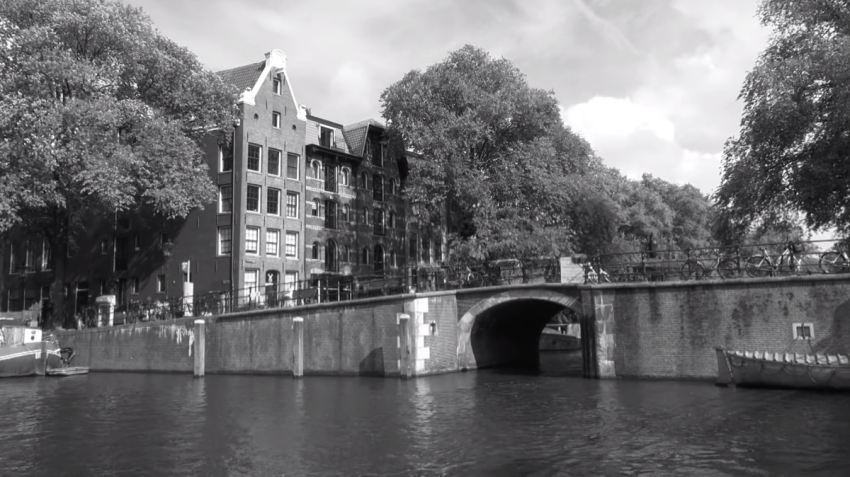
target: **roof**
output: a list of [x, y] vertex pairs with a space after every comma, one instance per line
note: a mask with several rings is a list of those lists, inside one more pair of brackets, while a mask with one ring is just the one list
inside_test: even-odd
[[343, 127], [343, 134], [352, 154], [362, 157], [364, 153], [364, 148], [369, 125], [384, 130], [386, 126], [373, 118], [370, 118], [366, 120]]
[[217, 72], [224, 82], [234, 85], [240, 91], [253, 88], [263, 71], [265, 66], [265, 61], [258, 62], [230, 69]]

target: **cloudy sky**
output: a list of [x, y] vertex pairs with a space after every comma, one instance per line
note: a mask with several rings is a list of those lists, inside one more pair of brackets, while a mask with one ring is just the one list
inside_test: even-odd
[[508, 58], [527, 75], [531, 86], [556, 91], [565, 123], [585, 137], [606, 162], [634, 179], [646, 172], [671, 182], [693, 184], [707, 194], [713, 192], [720, 182], [720, 154], [726, 138], [737, 133], [742, 106], [737, 97], [744, 78], [767, 41], [768, 33], [755, 17], [757, 0], [314, 0], [309, 2], [276, 0], [124, 0], [145, 10], [161, 32], [195, 53], [214, 72], [262, 60], [265, 52], [278, 47], [288, 56], [288, 69], [297, 101], [312, 108], [314, 114], [346, 124], [380, 115], [379, 96], [384, 89], [412, 69], [423, 69], [445, 58], [449, 52], [469, 43], [485, 49], [494, 56]]

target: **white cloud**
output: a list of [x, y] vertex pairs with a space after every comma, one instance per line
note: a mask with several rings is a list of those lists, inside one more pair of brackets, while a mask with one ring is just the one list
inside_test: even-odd
[[596, 140], [607, 140], [626, 137], [635, 132], [642, 131], [650, 132], [664, 141], [673, 142], [675, 134], [675, 125], [663, 115], [649, 107], [637, 104], [628, 99], [601, 97], [597, 96], [586, 102], [569, 107], [563, 115], [565, 123], [574, 129], [581, 132], [592, 144]]

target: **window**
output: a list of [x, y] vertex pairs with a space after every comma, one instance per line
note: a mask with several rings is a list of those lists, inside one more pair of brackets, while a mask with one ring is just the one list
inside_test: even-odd
[[52, 250], [49, 243], [45, 239], [42, 243], [41, 266], [41, 270], [50, 270], [52, 262]]
[[299, 171], [298, 164], [299, 156], [292, 154], [288, 154], [287, 159], [287, 179], [299, 180]]
[[350, 210], [349, 205], [345, 204], [341, 207], [340, 220], [342, 222], [347, 222], [350, 220], [349, 217], [349, 212]]
[[228, 172], [232, 171], [233, 161], [233, 154], [232, 147], [226, 147], [219, 145], [219, 156], [220, 172]]
[[161, 275], [157, 275], [157, 293], [165, 293], [166, 284], [165, 275], [163, 274], [159, 274]]
[[373, 233], [377, 235], [384, 235], [385, 231], [384, 224], [384, 215], [383, 210], [379, 209], [373, 209]]
[[279, 95], [280, 93], [281, 83], [280, 79], [276, 78], [273, 78], [272, 83], [272, 87], [273, 93]]
[[360, 176], [360, 187], [364, 189], [368, 189], [368, 176], [366, 172], [362, 172]]
[[108, 240], [104, 239], [101, 243], [101, 254], [105, 255], [106, 253], [107, 255], [108, 245]]
[[275, 176], [280, 176], [280, 165], [282, 153], [281, 151], [273, 149], [268, 149], [267, 174]]
[[315, 179], [320, 179], [322, 178], [321, 173], [321, 164], [319, 161], [315, 160], [311, 162], [311, 177]]
[[232, 213], [232, 185], [223, 185], [219, 187], [219, 213]]
[[374, 165], [378, 167], [383, 167], [383, 145], [380, 143], [375, 143], [372, 147], [371, 154], [371, 160]]
[[311, 259], [318, 260], [319, 258], [319, 251], [320, 247], [318, 242], [313, 242], [311, 249]]
[[320, 217], [320, 203], [319, 199], [314, 199], [312, 203], [312, 216], [316, 217]]
[[20, 291], [11, 289], [8, 292], [8, 311], [12, 312], [15, 311], [23, 311], [20, 298]]
[[218, 227], [219, 255], [230, 255], [232, 248], [232, 231], [231, 227]]
[[354, 263], [358, 262], [357, 261], [357, 253], [356, 249], [353, 248], [349, 250], [350, 254], [349, 262]]
[[397, 267], [396, 259], [396, 255], [395, 251], [390, 251], [389, 258], [389, 265], [392, 269]]
[[[16, 266], [16, 260], [14, 246], [13, 244], [10, 244], [10, 257], [9, 262], [10, 266], [9, 271], [10, 274], [14, 274], [17, 273]], [[68, 250], [70, 250], [70, 246], [68, 246]]]
[[320, 127], [320, 145], [329, 148], [333, 147], [334, 141], [334, 130], [326, 127]]
[[269, 188], [267, 194], [267, 214], [272, 215], [280, 215], [280, 199], [281, 191], [277, 189], [273, 189]]
[[248, 149], [248, 156], [247, 169], [251, 171], [260, 172], [260, 168], [261, 146], [249, 144]]
[[136, 235], [134, 237], [134, 249], [135, 251], [139, 251], [140, 249], [140, 244], [139, 237], [140, 236]]
[[296, 232], [287, 231], [286, 234], [285, 253], [286, 257], [291, 258], [297, 258], [298, 233]]
[[128, 267], [128, 255], [127, 246], [128, 242], [127, 237], [118, 237], [115, 239], [114, 266], [114, 271], [125, 271]]
[[388, 216], [387, 227], [390, 229], [395, 229], [396, 227], [396, 217], [394, 213], [395, 212], [390, 212]]
[[280, 232], [277, 230], [267, 230], [266, 235], [266, 256], [279, 256], [279, 238]]
[[297, 285], [298, 279], [298, 272], [285, 272], [284, 277], [284, 290], [289, 291], [294, 290]]
[[412, 262], [418, 262], [417, 255], [417, 249], [418, 239], [416, 235], [411, 235], [409, 239], [409, 256]]
[[379, 272], [384, 271], [384, 248], [380, 245], [375, 245], [374, 249], [374, 253], [373, 257], [374, 271]]
[[170, 242], [170, 240], [167, 233], [161, 233], [160, 238], [160, 245], [162, 245]]
[[258, 286], [259, 276], [259, 270], [255, 269], [246, 269], [244, 275], [244, 287], [251, 291], [256, 290]]
[[109, 291], [106, 280], [101, 280], [100, 283], [100, 295], [105, 295], [109, 293]]
[[255, 185], [248, 185], [247, 190], [247, 211], [260, 212], [259, 205], [260, 191], [260, 187]]
[[440, 237], [434, 239], [434, 259], [436, 262], [440, 262], [443, 260], [442, 253], [442, 241]]
[[396, 183], [395, 179], [391, 178], [389, 182], [389, 188], [388, 193], [391, 195], [395, 195], [397, 194]]
[[430, 263], [430, 238], [422, 236], [422, 260], [426, 263]]
[[286, 217], [293, 218], [298, 218], [298, 194], [291, 192], [287, 192], [286, 213]]
[[325, 227], [329, 229], [336, 229], [336, 224], [337, 206], [336, 202], [329, 200], [325, 200]]
[[349, 262], [350, 258], [350, 250], [348, 246], [347, 245], [343, 245], [340, 250], [340, 261], [343, 262]]
[[793, 323], [793, 335], [795, 340], [810, 340], [814, 338], [814, 334], [813, 323]]
[[272, 115], [272, 126], [279, 129], [281, 124], [281, 116], [279, 112], [273, 112]]
[[363, 224], [368, 225], [369, 223], [370, 216], [370, 212], [368, 208], [364, 208], [362, 212], [362, 216]]
[[138, 294], [140, 289], [140, 282], [138, 277], [133, 277], [131, 280], [131, 286], [130, 293], [134, 295]]
[[336, 172], [337, 168], [332, 165], [325, 165], [325, 176], [324, 187], [326, 191], [333, 192], [337, 192], [337, 183]]
[[350, 178], [350, 172], [348, 168], [342, 168], [340, 174], [340, 182], [342, 185], [349, 186]]
[[373, 175], [373, 200], [378, 201], [384, 201], [383, 194], [383, 178], [379, 175]]
[[259, 227], [247, 227], [246, 230], [245, 246], [245, 250], [246, 254], [258, 254], [259, 246]]
[[361, 252], [361, 262], [364, 266], [369, 264], [369, 249], [365, 247], [364, 247]]
[[25, 254], [24, 269], [24, 273], [31, 273], [35, 271], [34, 253], [29, 243], [25, 244]]

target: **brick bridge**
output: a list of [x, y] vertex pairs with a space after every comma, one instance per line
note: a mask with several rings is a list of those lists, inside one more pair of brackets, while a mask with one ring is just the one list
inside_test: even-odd
[[[593, 285], [557, 284], [519, 285], [413, 294], [236, 313], [205, 318], [206, 372], [290, 374], [293, 361], [293, 317], [304, 319], [304, 374], [399, 376], [400, 357], [398, 316], [404, 312], [412, 317], [410, 358], [415, 361], [414, 376], [537, 361], [539, 336], [549, 318], [568, 307], [581, 316], [584, 375], [591, 378], [635, 377], [711, 379], [716, 375], [715, 345], [733, 349], [840, 354], [850, 352], [850, 275], [821, 275], [811, 276], [695, 282], [666, 282]], [[79, 364], [95, 370], [192, 371], [191, 346], [194, 318], [59, 333], [61, 342], [77, 348]], [[809, 324], [813, 339], [794, 339], [798, 324]]]

